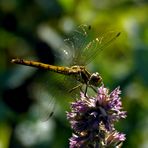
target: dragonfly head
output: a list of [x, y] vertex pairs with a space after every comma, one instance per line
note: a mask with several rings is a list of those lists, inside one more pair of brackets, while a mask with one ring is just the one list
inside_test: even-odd
[[93, 73], [90, 77], [89, 84], [94, 86], [98, 86], [102, 81], [102, 79], [99, 73], [97, 72], [95, 73]]

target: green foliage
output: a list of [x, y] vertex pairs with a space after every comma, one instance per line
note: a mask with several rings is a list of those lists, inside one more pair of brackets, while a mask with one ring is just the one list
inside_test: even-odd
[[[148, 57], [148, 16], [148, 7], [145, 1], [135, 1], [131, 0], [117, 1], [115, 0], [111, 1], [105, 0], [101, 1], [93, 0], [78, 1], [70, 0], [45, 0], [41, 1], [9, 0], [2, 0], [0, 4], [0, 66], [0, 109], [0, 145], [5, 148], [13, 146], [14, 147], [50, 147], [54, 148], [61, 147], [68, 147], [68, 139], [71, 135], [70, 126], [66, 120], [65, 110], [69, 109], [69, 102], [73, 99], [65, 93], [66, 87], [66, 80], [63, 84], [63, 78], [53, 73], [47, 73], [41, 70], [37, 70], [23, 66], [14, 65], [9, 61], [13, 58], [35, 59], [39, 61], [56, 65], [67, 65], [68, 60], [62, 61], [64, 59], [60, 53], [63, 39], [78, 25], [83, 24], [87, 24], [92, 26], [93, 36], [97, 36], [108, 31], [114, 31], [121, 32], [120, 37], [111, 45], [98, 54], [97, 57], [86, 67], [92, 72], [99, 72], [104, 80], [105, 85], [112, 89], [119, 85], [121, 86], [123, 102], [128, 113], [127, 118], [119, 128], [122, 132], [127, 134], [127, 139], [122, 147], [132, 147], [136, 148], [147, 147], [148, 128], [147, 124], [148, 104]], [[54, 113], [53, 117], [49, 118], [52, 109], [54, 109]], [[46, 122], [42, 121], [43, 118], [49, 119]]]

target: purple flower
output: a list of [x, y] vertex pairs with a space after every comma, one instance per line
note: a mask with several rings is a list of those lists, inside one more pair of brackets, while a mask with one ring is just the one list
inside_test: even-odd
[[71, 127], [75, 133], [70, 140], [70, 148], [90, 147], [96, 147], [107, 146], [113, 144], [117, 144], [125, 140], [125, 138], [123, 134], [119, 134], [118, 132], [115, 132], [114, 123], [118, 121], [120, 120], [118, 119], [125, 118], [126, 116], [126, 112], [122, 110], [122, 104], [120, 96], [121, 92], [118, 86], [114, 91], [112, 91], [109, 95], [109, 90], [103, 86], [102, 86], [98, 88], [98, 92], [96, 96], [94, 97], [85, 96], [84, 93], [81, 93], [80, 99], [72, 103], [71, 104], [71, 112], [67, 112], [67, 119], [70, 121]]
[[120, 133], [116, 131], [115, 131], [108, 133], [108, 135], [106, 139], [106, 143], [107, 141], [106, 145], [112, 146], [121, 145], [124, 140], [125, 142], [126, 137], [125, 139], [125, 134]]

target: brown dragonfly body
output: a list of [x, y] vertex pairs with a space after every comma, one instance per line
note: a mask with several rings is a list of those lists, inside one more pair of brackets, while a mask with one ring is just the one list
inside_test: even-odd
[[71, 55], [72, 62], [74, 66], [67, 67], [61, 66], [57, 66], [41, 63], [42, 62], [31, 61], [20, 59], [12, 59], [11, 62], [13, 63], [25, 65], [39, 68], [47, 70], [66, 75], [71, 75], [75, 77], [77, 81], [78, 81], [82, 84], [86, 84], [86, 88], [88, 86], [98, 86], [102, 80], [100, 75], [97, 73], [91, 73], [86, 70], [85, 65], [95, 58], [96, 54], [97, 56], [98, 51], [100, 51], [112, 43], [120, 34], [119, 32], [110, 32], [98, 37], [93, 40], [90, 41], [92, 35], [88, 33], [90, 33], [90, 26], [84, 25], [80, 25], [72, 34], [69, 38], [65, 40], [65, 47], [64, 51], [67, 51], [64, 53], [72, 53]]
[[41, 63], [42, 62], [31, 61], [20, 59], [12, 59], [11, 62], [13, 63], [29, 66], [38, 68], [47, 70], [62, 74], [67, 75], [73, 75], [75, 77], [77, 81], [81, 82], [83, 84], [95, 86], [97, 86], [101, 81], [102, 80], [101, 77], [98, 73], [94, 73], [92, 74], [87, 71], [85, 67], [86, 66], [75, 66], [77, 65], [69, 67], [57, 66]]

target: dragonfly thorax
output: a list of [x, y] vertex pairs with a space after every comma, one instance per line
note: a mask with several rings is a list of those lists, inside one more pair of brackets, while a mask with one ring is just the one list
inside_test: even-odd
[[94, 73], [92, 73], [92, 74], [87, 71], [85, 67], [86, 66], [75, 66], [77, 65], [73, 66], [72, 65], [71, 69], [73, 72], [72, 71], [73, 75], [75, 72], [75, 77], [77, 80], [78, 81], [84, 84], [88, 85], [97, 86], [101, 83], [102, 79], [98, 72]]
[[84, 84], [87, 84], [90, 79], [91, 75], [86, 69], [85, 66], [80, 66], [77, 65], [70, 67], [70, 69], [69, 73], [73, 74], [75, 76], [76, 80]]

